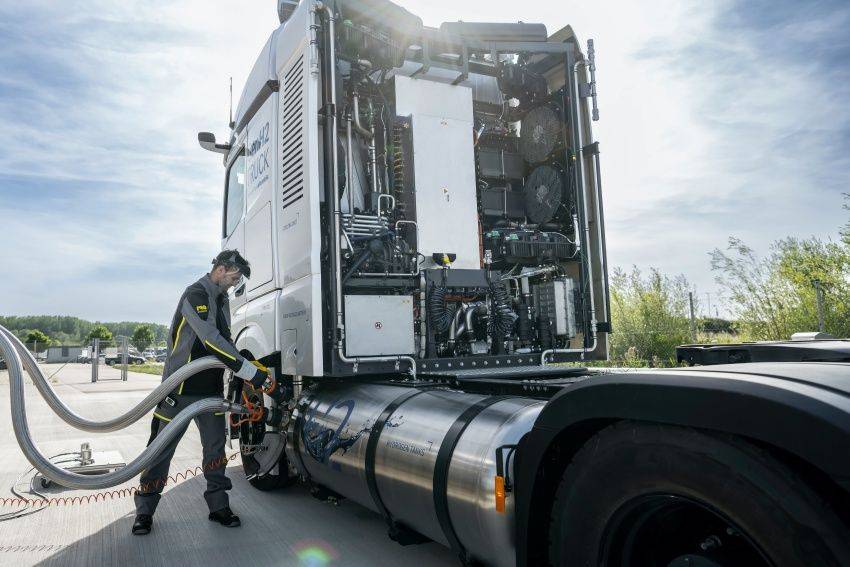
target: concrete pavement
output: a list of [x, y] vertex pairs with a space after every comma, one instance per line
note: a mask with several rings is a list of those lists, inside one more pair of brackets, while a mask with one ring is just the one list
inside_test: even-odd
[[[347, 500], [337, 507], [313, 499], [304, 487], [298, 486], [273, 492], [261, 492], [248, 485], [237, 457], [228, 468], [228, 475], [234, 482], [230, 503], [242, 520], [242, 528], [228, 529], [209, 522], [202, 494], [205, 482], [201, 476], [168, 487], [155, 517], [154, 529], [149, 536], [131, 536], [130, 529], [134, 515], [132, 497], [68, 507], [53, 507], [23, 518], [0, 522], [0, 565], [96, 566], [117, 565], [246, 566], [394, 566], [413, 563], [418, 567], [440, 567], [458, 564], [450, 550], [434, 543], [402, 547], [388, 539], [381, 517]], [[68, 364], [55, 375], [55, 388], [62, 399], [83, 416], [103, 419], [123, 413], [159, 383], [159, 376], [130, 373], [128, 382], [121, 382], [119, 371], [107, 367], [101, 368], [101, 382], [91, 384], [89, 365]], [[150, 420], [146, 417], [125, 430], [109, 434], [92, 434], [72, 429], [52, 413], [32, 385], [28, 386], [27, 408], [30, 427], [39, 449], [47, 455], [79, 449], [82, 442], [89, 442], [94, 451], [118, 450], [127, 462], [135, 458], [144, 447], [149, 435]], [[19, 449], [11, 427], [7, 372], [0, 371], [0, 486], [0, 497], [12, 497], [9, 486], [30, 466]], [[193, 468], [200, 463], [201, 448], [196, 428], [192, 425], [179, 446], [172, 463], [171, 473]], [[49, 496], [75, 496], [87, 493], [55, 487], [45, 491]], [[44, 365], [43, 369], [48, 376], [62, 365]], [[0, 514], [13, 510], [3, 507]], [[28, 488], [24, 482], [18, 491]]]

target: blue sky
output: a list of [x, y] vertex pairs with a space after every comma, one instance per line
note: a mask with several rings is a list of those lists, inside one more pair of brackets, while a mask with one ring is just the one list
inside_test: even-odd
[[[197, 147], [196, 131], [209, 130], [226, 137], [228, 77], [234, 78], [234, 101], [258, 51], [277, 22], [274, 0], [235, 1], [99, 2], [0, 3], [0, 216], [5, 274], [0, 280], [0, 314], [71, 314], [91, 319], [167, 321], [182, 288], [204, 272], [219, 246], [222, 169], [219, 158]], [[845, 2], [748, 1], [744, 2], [595, 2], [525, 0], [518, 12], [516, 3], [476, 0], [461, 2], [413, 0], [399, 2], [432, 25], [451, 20], [542, 21], [552, 32], [570, 23], [582, 39], [596, 39], [601, 120], [594, 130], [601, 147], [611, 265], [649, 267], [686, 275], [701, 294], [716, 293], [706, 254], [735, 234], [763, 254], [773, 240], [791, 235], [834, 238], [848, 214], [842, 210], [842, 192], [850, 189], [850, 5]]]

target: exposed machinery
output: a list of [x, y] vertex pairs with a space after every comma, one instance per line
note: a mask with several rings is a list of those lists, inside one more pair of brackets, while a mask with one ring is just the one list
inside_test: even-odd
[[[432, 540], [450, 546], [465, 565], [755, 565], [850, 564], [850, 432], [850, 367], [832, 364], [726, 365], [708, 369], [638, 370], [626, 373], [551, 363], [605, 360], [610, 329], [598, 144], [592, 140], [591, 119], [597, 118], [593, 43], [584, 54], [569, 26], [550, 35], [543, 24], [445, 23], [437, 30], [388, 0], [279, 1], [280, 23], [260, 53], [242, 93], [226, 144], [199, 133], [202, 147], [223, 154], [226, 171], [221, 246], [238, 249], [252, 264], [252, 277], [230, 297], [236, 346], [271, 369], [287, 391], [282, 400], [241, 390], [242, 381], [232, 380], [228, 398], [184, 411], [245, 411], [236, 401], [263, 408], [261, 420], [244, 420], [230, 432], [240, 443], [244, 470], [255, 487], [268, 490], [301, 479], [321, 498], [349, 498], [383, 515], [392, 538], [405, 545]], [[201, 359], [151, 395], [160, 399], [187, 375], [209, 362]], [[17, 365], [11, 337], [0, 333], [0, 350]], [[53, 401], [52, 405], [74, 426], [91, 426]], [[25, 428], [15, 427], [29, 456], [34, 451]]]

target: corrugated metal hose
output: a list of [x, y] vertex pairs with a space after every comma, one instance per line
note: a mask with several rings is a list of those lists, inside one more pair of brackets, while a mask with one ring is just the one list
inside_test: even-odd
[[224, 364], [213, 357], [205, 357], [192, 362], [181, 368], [173, 374], [136, 406], [118, 417], [102, 421], [95, 421], [84, 418], [75, 413], [61, 401], [37, 365], [32, 355], [20, 341], [6, 327], [0, 326], [0, 351], [7, 363], [9, 375], [10, 401], [13, 427], [17, 441], [28, 461], [45, 477], [62, 486], [78, 489], [100, 489], [115, 486], [133, 478], [152, 465], [166, 448], [198, 414], [218, 412], [248, 413], [246, 408], [223, 399], [211, 398], [196, 401], [180, 412], [173, 419], [138, 457], [120, 469], [100, 475], [87, 475], [70, 472], [53, 463], [39, 451], [32, 440], [27, 422], [23, 370], [25, 366], [36, 387], [54, 412], [68, 424], [78, 429], [95, 432], [110, 432], [125, 428], [145, 415], [181, 383], [198, 372], [212, 368], [224, 368]]

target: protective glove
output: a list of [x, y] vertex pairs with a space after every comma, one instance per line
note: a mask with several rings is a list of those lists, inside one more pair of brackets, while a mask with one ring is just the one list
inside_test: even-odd
[[250, 382], [255, 388], [260, 389], [270, 396], [277, 391], [277, 384], [271, 372], [269, 372], [268, 368], [257, 361], [251, 361], [257, 368], [257, 372], [250, 381]]

